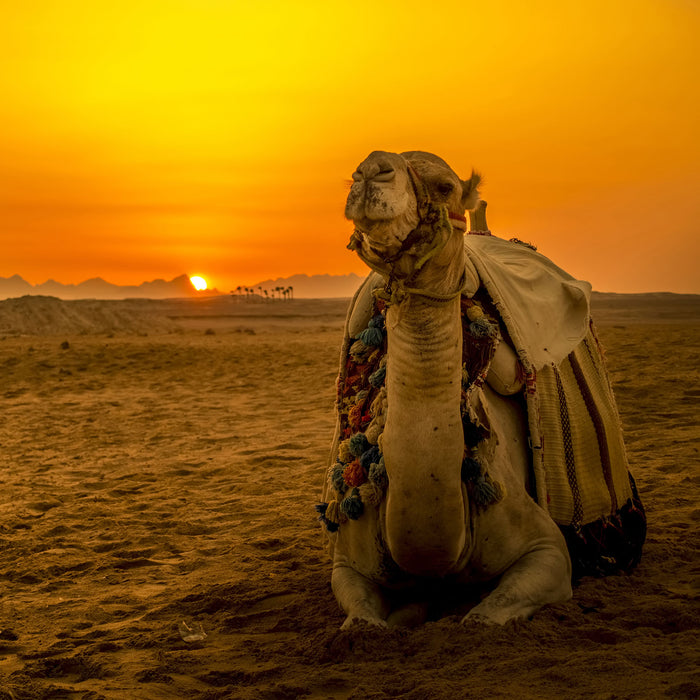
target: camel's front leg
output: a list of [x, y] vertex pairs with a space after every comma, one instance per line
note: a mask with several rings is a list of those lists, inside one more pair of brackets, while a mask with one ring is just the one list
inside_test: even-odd
[[463, 618], [463, 622], [478, 621], [494, 624], [503, 624], [510, 620], [520, 618], [528, 618], [544, 605], [563, 602], [571, 598], [571, 563], [562, 537], [562, 542], [542, 542], [529, 551], [508, 569], [504, 572], [498, 585], [481, 603], [476, 606]]
[[331, 581], [333, 591], [339, 604], [348, 616], [340, 629], [345, 629], [351, 626], [356, 620], [362, 620], [383, 627], [387, 626], [386, 619], [389, 612], [389, 607], [379, 586], [346, 564], [334, 564]]

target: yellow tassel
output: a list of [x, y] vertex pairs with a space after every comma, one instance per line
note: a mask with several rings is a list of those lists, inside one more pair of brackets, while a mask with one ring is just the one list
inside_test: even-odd
[[467, 316], [470, 321], [474, 321], [480, 318], [484, 317], [484, 313], [480, 306], [475, 305], [467, 308]]
[[340, 510], [340, 505], [337, 500], [333, 500], [328, 503], [326, 511], [325, 516], [327, 520], [334, 523], [341, 524], [347, 522], [347, 517]]
[[376, 418], [383, 414], [385, 411], [387, 403], [387, 397], [386, 388], [382, 387], [381, 391], [379, 393], [372, 403], [370, 407], [370, 412], [372, 416]]
[[378, 438], [383, 430], [383, 425], [379, 424], [378, 420], [373, 420], [370, 424], [366, 430], [365, 435], [369, 443], [373, 445], [377, 445]]
[[358, 363], [364, 363], [367, 357], [374, 349], [367, 346], [364, 342], [360, 340], [356, 340], [352, 345], [349, 352], [353, 360]]
[[351, 440], [347, 439], [340, 443], [339, 448], [339, 458], [341, 462], [346, 463], [351, 462], [354, 458], [350, 450], [349, 444]]
[[359, 487], [359, 491], [361, 499], [363, 502], [376, 507], [381, 503], [383, 496], [382, 492], [371, 482], [366, 482]]

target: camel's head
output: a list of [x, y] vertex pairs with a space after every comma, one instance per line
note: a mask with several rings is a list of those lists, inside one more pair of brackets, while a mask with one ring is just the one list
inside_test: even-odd
[[356, 169], [344, 214], [355, 223], [355, 230], [349, 247], [357, 251], [361, 258], [373, 268], [399, 279], [408, 279], [414, 277], [427, 258], [449, 260], [461, 246], [462, 235], [466, 228], [465, 211], [474, 208], [478, 201], [477, 187], [481, 177], [474, 173], [466, 180], [461, 180], [445, 161], [433, 154], [415, 151], [398, 154], [383, 152], [372, 152]]

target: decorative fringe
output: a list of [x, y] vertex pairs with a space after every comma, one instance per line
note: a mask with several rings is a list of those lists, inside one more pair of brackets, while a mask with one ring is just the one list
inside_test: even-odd
[[568, 547], [572, 563], [572, 579], [577, 580], [584, 576], [606, 576], [612, 574], [631, 571], [640, 561], [644, 542], [646, 537], [646, 516], [633, 477], [629, 474], [633, 497], [629, 500], [611, 516], [599, 519], [580, 527], [568, 526], [560, 526]]

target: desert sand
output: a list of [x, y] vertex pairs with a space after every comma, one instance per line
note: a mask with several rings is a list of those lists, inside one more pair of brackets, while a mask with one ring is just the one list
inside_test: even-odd
[[648, 516], [648, 536], [641, 564], [631, 575], [580, 581], [570, 602], [542, 609], [533, 619], [495, 628], [460, 625], [460, 600], [446, 601], [444, 616], [414, 630], [338, 629], [344, 618], [330, 590], [330, 565], [315, 512], [333, 430], [334, 383], [346, 300], [306, 300], [253, 304], [223, 298], [191, 301], [62, 302], [42, 297], [0, 301], [0, 582], [0, 700], [46, 698], [127, 699], [432, 698], [697, 698], [700, 694], [700, 590], [698, 468], [700, 377], [700, 297], [669, 295], [595, 295], [594, 312], [622, 416], [630, 460]]

